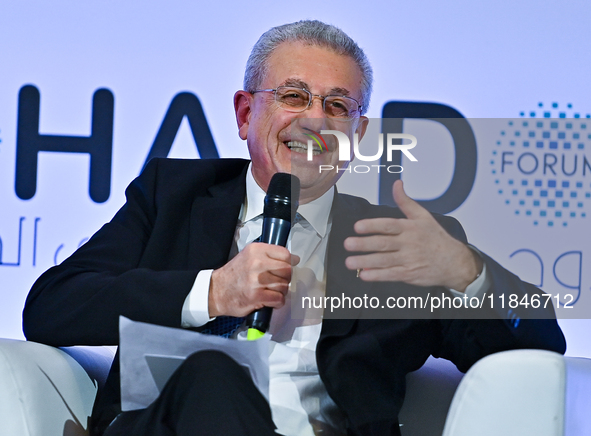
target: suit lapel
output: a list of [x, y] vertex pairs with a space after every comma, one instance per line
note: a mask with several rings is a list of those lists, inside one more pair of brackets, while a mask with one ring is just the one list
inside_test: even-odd
[[[366, 282], [357, 277], [357, 272], [346, 268], [345, 259], [352, 254], [344, 249], [344, 240], [354, 234], [353, 225], [359, 220], [365, 217], [367, 209], [366, 204], [355, 201], [350, 197], [337, 194], [334, 199], [332, 213], [332, 226], [327, 253], [327, 275], [326, 296], [341, 298], [343, 294], [351, 298], [368, 294], [372, 286], [372, 282]], [[361, 308], [353, 308], [333, 313], [325, 313], [321, 336], [342, 336], [347, 334], [351, 329], [361, 313]]]
[[244, 201], [246, 193], [246, 185], [245, 181], [247, 165], [244, 170], [236, 177], [218, 184], [212, 185], [208, 191], [208, 195], [195, 198], [191, 208], [191, 219], [189, 257], [189, 269], [213, 269], [221, 267], [227, 262], [234, 235], [241, 206]]

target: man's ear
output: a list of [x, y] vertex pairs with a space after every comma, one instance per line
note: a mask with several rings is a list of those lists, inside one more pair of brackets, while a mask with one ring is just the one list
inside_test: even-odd
[[358, 133], [359, 141], [360, 143], [366, 131], [369, 123], [369, 119], [365, 116], [361, 116], [359, 119], [358, 126], [356, 130], [356, 133]]
[[234, 104], [236, 119], [239, 131], [240, 138], [244, 140], [247, 139], [247, 134], [251, 113], [252, 94], [246, 91], [237, 91], [234, 96]]

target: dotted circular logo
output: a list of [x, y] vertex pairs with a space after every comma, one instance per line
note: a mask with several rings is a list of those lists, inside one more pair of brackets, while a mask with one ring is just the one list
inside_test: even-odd
[[[586, 154], [591, 148], [591, 115], [572, 111], [572, 105], [568, 103], [566, 111], [562, 111], [557, 103], [552, 103], [551, 109], [545, 109], [541, 102], [538, 106], [541, 111], [531, 111], [527, 113], [531, 118], [504, 120], [505, 124], [499, 133], [490, 163], [494, 182], [497, 186], [497, 192], [514, 215], [530, 220], [535, 226], [566, 227], [573, 221], [586, 218], [587, 214], [586, 208], [591, 204], [591, 157]], [[520, 112], [522, 117], [526, 117], [526, 112]], [[535, 118], [541, 114], [544, 118]]]

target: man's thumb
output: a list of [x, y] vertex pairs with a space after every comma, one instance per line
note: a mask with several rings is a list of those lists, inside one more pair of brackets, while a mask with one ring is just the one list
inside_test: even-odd
[[404, 214], [408, 219], [413, 219], [418, 218], [424, 215], [424, 213], [428, 213], [428, 211], [415, 201], [411, 198], [405, 193], [402, 180], [396, 180], [393, 186], [393, 196], [394, 200], [398, 206]]

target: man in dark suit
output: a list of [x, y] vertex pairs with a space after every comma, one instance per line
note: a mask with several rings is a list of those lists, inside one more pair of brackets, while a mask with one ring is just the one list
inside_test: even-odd
[[[350, 136], [364, 134], [367, 125], [366, 110], [371, 89], [371, 68], [359, 47], [340, 30], [313, 20], [273, 28], [256, 43], [246, 68], [245, 91], [237, 91], [234, 102], [240, 138], [247, 141], [252, 163], [242, 160], [153, 160], [126, 191], [127, 202], [117, 215], [66, 261], [45, 273], [32, 288], [23, 315], [26, 338], [58, 346], [118, 344], [118, 316], [166, 326], [208, 329], [221, 317], [242, 317], [264, 305], [273, 309], [270, 407], [241, 369], [228, 358], [215, 353], [196, 353], [176, 372], [156, 402], [145, 410], [123, 413], [107, 428], [120, 411], [117, 360], [95, 406], [92, 431], [96, 434], [188, 435], [193, 434], [273, 434], [275, 425], [282, 434], [321, 434], [399, 435], [397, 415], [403, 401], [405, 374], [419, 368], [430, 355], [451, 359], [464, 372], [479, 358], [497, 351], [516, 348], [541, 348], [564, 352], [564, 338], [553, 317], [553, 309], [521, 312], [509, 319], [507, 313], [492, 313], [494, 319], [443, 319], [439, 316], [401, 320], [373, 319], [370, 310], [310, 323], [293, 321], [286, 310], [294, 263], [310, 280], [302, 279], [304, 290], [334, 297], [350, 291], [358, 295], [424, 295], [433, 291], [448, 295], [465, 293], [481, 298], [485, 293], [508, 292], [519, 295], [542, 293], [468, 246], [462, 228], [453, 218], [434, 217], [406, 195], [399, 181], [392, 190], [400, 209], [372, 206], [358, 198], [335, 193], [339, 171], [318, 172], [318, 165], [339, 165], [337, 145], [329, 141], [326, 150], [316, 150], [313, 161], [307, 161], [303, 138], [292, 129], [293, 119], [314, 133], [331, 124]], [[275, 172], [294, 172], [301, 180], [300, 210], [304, 221], [293, 227], [292, 254], [287, 248], [250, 242], [260, 233], [260, 202]]]

